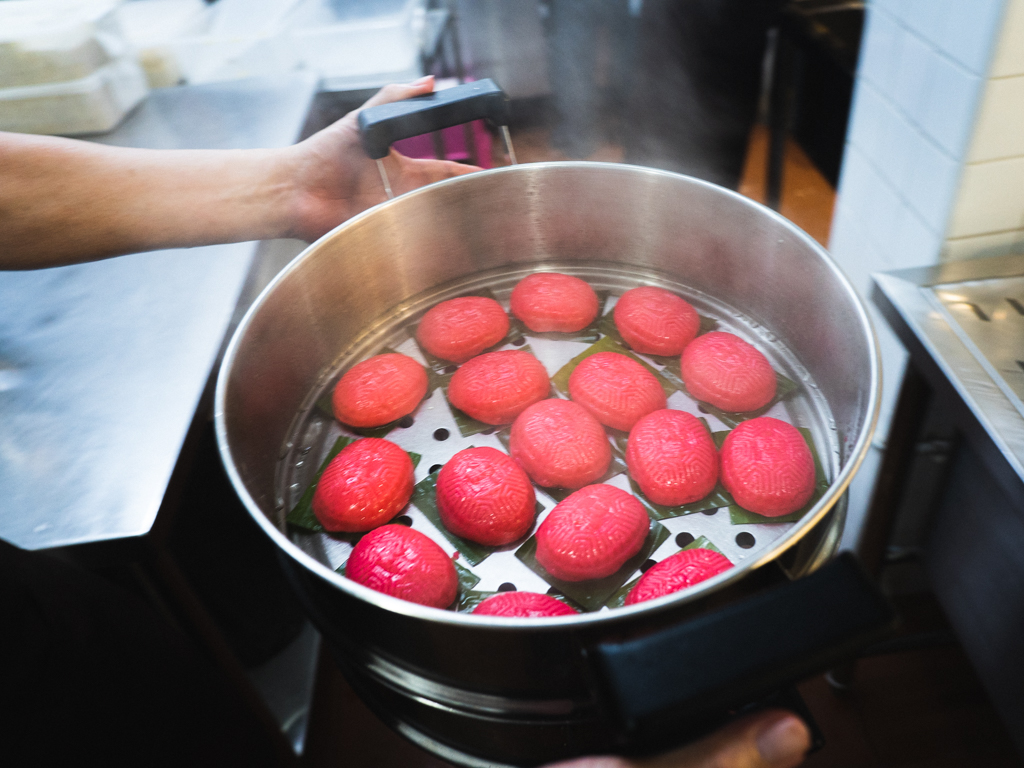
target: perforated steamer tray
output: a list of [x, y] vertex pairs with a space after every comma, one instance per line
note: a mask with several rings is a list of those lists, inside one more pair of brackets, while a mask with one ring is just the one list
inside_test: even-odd
[[[766, 355], [775, 370], [798, 384], [796, 391], [773, 406], [765, 414], [809, 430], [828, 481], [837, 475], [840, 461], [838, 438], [827, 402], [798, 360], [775, 335], [739, 310], [662, 276], [612, 265], [582, 266], [577, 263], [547, 263], [538, 267], [485, 273], [423, 293], [387, 312], [323, 374], [294, 421], [277, 470], [276, 523], [298, 547], [328, 567], [341, 573], [353, 546], [348, 537], [309, 532], [287, 524], [285, 519], [315, 478], [318, 469], [339, 436], [360, 437], [334, 420], [317, 402], [329, 396], [342, 373], [356, 363], [389, 348], [426, 363], [413, 335], [420, 316], [440, 301], [488, 289], [507, 311], [511, 290], [523, 277], [536, 271], [555, 271], [575, 275], [609, 296], [602, 312], [610, 314], [619, 295], [638, 285], [657, 285], [683, 296], [702, 316], [716, 319], [719, 330], [731, 332], [751, 342]], [[721, 508], [660, 520], [669, 535], [641, 568], [670, 556], [688, 542], [703, 536], [735, 565], [766, 555], [796, 522], [733, 524], [727, 509]], [[443, 391], [439, 386], [417, 408], [408, 427], [397, 426], [384, 437], [422, 458], [415, 470], [416, 484], [464, 448], [487, 446], [507, 452], [498, 434], [499, 428], [463, 437]], [[527, 538], [495, 550], [476, 566], [463, 559], [443, 532], [412, 502], [402, 513], [413, 528], [427, 535], [480, 581], [472, 589], [488, 593], [512, 587], [520, 591], [547, 592], [553, 587], [514, 555], [557, 502], [537, 485], [537, 500], [543, 508]], [[550, 377], [593, 343], [549, 338], [550, 334], [535, 335], [524, 331], [529, 350], [543, 363]], [[705, 420], [713, 433], [730, 429], [683, 391], [674, 391], [668, 399], [668, 408], [686, 411]], [[630, 492], [629, 477], [623, 472], [605, 482]], [[654, 359], [634, 353], [658, 371], [664, 367]], [[626, 578], [626, 584], [641, 574], [640, 567]], [[505, 344], [501, 349], [525, 348]], [[552, 395], [562, 397], [553, 386]]]

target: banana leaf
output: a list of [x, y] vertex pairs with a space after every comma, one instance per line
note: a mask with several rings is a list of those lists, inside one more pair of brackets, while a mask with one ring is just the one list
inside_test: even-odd
[[477, 565], [492, 553], [491, 549], [456, 536], [446, 529], [441, 520], [436, 501], [436, 489], [437, 473], [432, 473], [418, 483], [414, 489], [411, 501], [438, 529], [463, 557], [472, 565]]
[[536, 559], [536, 538], [532, 535], [515, 554], [517, 558], [560, 592], [576, 603], [585, 611], [596, 611], [603, 607], [605, 603], [669, 536], [669, 531], [657, 521], [651, 521], [648, 535], [639, 552], [632, 557], [615, 573], [605, 578], [576, 582], [567, 582], [556, 578], [546, 571]]
[[459, 593], [460, 597], [474, 589], [480, 581], [480, 577], [475, 574], [467, 568], [458, 563], [453, 561], [454, 566], [458, 577], [459, 589]]
[[636, 482], [630, 477], [630, 485], [633, 492], [648, 509], [649, 516], [654, 520], [664, 520], [733, 505], [733, 499], [719, 483], [711, 493], [700, 500], [679, 506], [667, 506], [654, 503], [645, 496]]
[[498, 592], [467, 590], [464, 591], [460, 589], [459, 595], [455, 605], [456, 612], [470, 613], [481, 603]]
[[[436, 493], [437, 473], [432, 473], [415, 486], [411, 501], [436, 527], [470, 565], [477, 566], [496, 550], [494, 549], [459, 537], [452, 533], [444, 526], [437, 506]], [[543, 511], [543, 505], [537, 500], [536, 505], [536, 515]]]
[[565, 396], [569, 396], [568, 382], [571, 375], [580, 362], [592, 355], [602, 352], [613, 352], [622, 354], [638, 363], [655, 376], [665, 393], [667, 398], [678, 389], [656, 369], [648, 363], [635, 355], [621, 342], [610, 336], [605, 336], [572, 359], [552, 377], [552, 381], [556, 388]]
[[629, 433], [624, 431], [605, 426], [606, 431], [612, 439], [612, 447], [613, 455], [624, 460], [628, 443]]
[[449, 402], [449, 409], [462, 437], [468, 437], [479, 434], [492, 434], [501, 428], [501, 426], [488, 424], [475, 419], [462, 411], [458, 409]]

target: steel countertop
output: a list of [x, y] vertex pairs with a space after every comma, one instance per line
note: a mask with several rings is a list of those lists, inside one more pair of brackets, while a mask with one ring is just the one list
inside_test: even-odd
[[[874, 300], [912, 355], [923, 351], [950, 384], [971, 414], [974, 422], [985, 434], [1013, 474], [1007, 474], [1002, 478], [1012, 490], [1024, 482], [1024, 418], [1006, 384], [993, 377], [993, 368], [971, 341], [971, 329], [950, 311], [942, 295], [949, 287], [960, 289], [967, 284], [987, 288], [1016, 285], [1012, 279], [1024, 275], [1024, 254], [946, 263], [938, 266], [875, 274]], [[1011, 332], [1003, 335], [1002, 343], [1011, 347], [1003, 352], [1024, 360], [1024, 341], [1012, 327]], [[982, 451], [987, 454], [987, 446], [982, 442]], [[993, 466], [999, 468], [1001, 464], [995, 460]], [[1011, 299], [1014, 293], [1004, 291]]]
[[[258, 243], [249, 242], [130, 255], [93, 263], [25, 272], [0, 272], [0, 539], [33, 550], [144, 536], [152, 528], [184, 441], [246, 285]], [[112, 133], [89, 138], [106, 144], [153, 148], [227, 149], [288, 146], [298, 139], [318, 84], [312, 75], [287, 76], [157, 90]]]

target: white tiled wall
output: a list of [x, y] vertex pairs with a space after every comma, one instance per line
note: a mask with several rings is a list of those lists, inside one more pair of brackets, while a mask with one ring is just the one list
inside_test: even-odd
[[[875, 451], [882, 451], [906, 359], [904, 348], [869, 302], [870, 273], [937, 263], [943, 254], [955, 204], [958, 220], [973, 221], [976, 209], [969, 206], [961, 211], [960, 178], [975, 185], [986, 181], [982, 170], [976, 182], [964, 171], [969, 152], [976, 152], [975, 125], [999, 31], [1014, 24], [1024, 30], [1024, 0], [870, 0], [829, 248], [869, 304], [883, 356], [883, 405]], [[846, 547], [856, 540], [879, 462], [875, 454], [853, 481]], [[1000, 48], [996, 59], [1008, 72], [1024, 64], [1024, 54]], [[1024, 129], [1016, 133], [996, 124], [994, 114], [987, 135], [1021, 139]], [[986, 217], [1006, 214], [998, 209], [986, 208]]]
[[945, 260], [997, 255], [1024, 249], [1024, 0], [1008, 0], [1005, 21], [999, 36], [991, 69], [984, 90], [952, 216], [946, 234], [947, 238], [942, 255]]
[[[939, 259], [963, 169], [996, 35], [1003, 16], [1005, 0], [878, 0], [870, 1], [846, 152], [840, 181], [830, 250], [867, 298], [870, 272], [936, 263]], [[891, 398], [902, 372], [903, 354], [892, 345], [883, 343], [887, 356], [883, 366], [887, 392], [880, 435], [885, 435], [893, 403]], [[888, 328], [877, 329], [883, 339]]]
[[995, 78], [1017, 75], [1024, 72], [1024, 20], [1024, 4], [1018, 0], [1011, 0], [1007, 8], [1001, 32], [1001, 40], [992, 62], [989, 76]]
[[[1024, 155], [1024, 62], [1022, 62], [1022, 73], [1015, 76], [1002, 76], [988, 81], [968, 157], [969, 162], [983, 162]], [[1024, 51], [1024, 31], [1023, 29], [1019, 48]], [[1024, 3], [1013, 3], [1023, 8]]]

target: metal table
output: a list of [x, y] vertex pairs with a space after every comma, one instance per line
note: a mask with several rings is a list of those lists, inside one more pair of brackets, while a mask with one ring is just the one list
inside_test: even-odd
[[[252, 242], [136, 254], [99, 262], [27, 272], [0, 272], [0, 497], [7, 514], [0, 515], [0, 537], [25, 549], [42, 549], [142, 536], [151, 530], [186, 435], [238, 305], [258, 244]], [[110, 145], [157, 148], [247, 148], [288, 146], [298, 138], [317, 85], [313, 77], [289, 77], [157, 90], [115, 131], [92, 139]]]
[[875, 275], [874, 300], [911, 355], [862, 545], [869, 565], [878, 565], [894, 528], [908, 530], [906, 519], [917, 508], [920, 550], [928, 580], [1022, 755], [1024, 750], [1024, 664], [1019, 649], [1024, 627], [1024, 276], [1024, 253]]
[[[319, 636], [308, 626], [283, 652], [256, 666], [242, 667], [213, 628], [214, 624], [174, 564], [174, 554], [154, 533], [159, 521], [173, 515], [173, 480], [183, 474], [183, 445], [209, 421], [208, 404], [213, 371], [230, 330], [258, 291], [302, 245], [292, 240], [266, 244], [251, 242], [130, 255], [93, 263], [26, 272], [0, 272], [0, 537], [27, 550], [55, 549], [88, 563], [156, 562], [154, 581], [177, 582], [181, 613], [200, 626], [191, 627], [239, 686], [250, 686], [248, 699], [263, 699], [263, 723], [286, 730], [293, 747], [301, 749]], [[313, 74], [291, 74], [278, 77], [157, 90], [111, 133], [89, 139], [111, 145], [168, 149], [224, 149], [284, 147], [299, 139], [318, 84]]]

